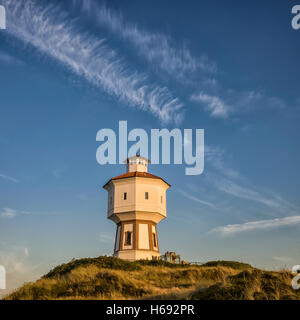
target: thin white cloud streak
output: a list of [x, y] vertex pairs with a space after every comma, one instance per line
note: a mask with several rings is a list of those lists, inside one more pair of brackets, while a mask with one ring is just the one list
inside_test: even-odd
[[203, 90], [199, 90], [190, 96], [190, 101], [191, 101], [204, 107], [204, 110], [209, 112], [212, 117], [226, 118], [230, 115], [239, 113], [252, 112], [256, 110], [262, 109], [267, 110], [282, 110], [286, 108], [286, 104], [284, 100], [276, 96], [268, 96], [262, 92], [253, 90], [247, 91], [237, 92], [233, 90], [222, 91], [217, 93], [213, 89], [214, 94], [208, 94]]
[[72, 20], [61, 8], [50, 5], [42, 8], [36, 1], [28, 0], [14, 1], [8, 0], [4, 2], [7, 10], [7, 32], [26, 44], [34, 47], [44, 54], [59, 62], [77, 75], [84, 78], [91, 84], [101, 89], [108, 94], [116, 97], [121, 101], [131, 106], [145, 111], [149, 111], [161, 121], [166, 123], [171, 121], [180, 122], [183, 116], [182, 111], [183, 104], [177, 98], [173, 96], [167, 88], [151, 84], [145, 75], [129, 69], [123, 59], [111, 48], [107, 45], [105, 40], [82, 30], [78, 25], [78, 20]]
[[138, 54], [143, 57], [153, 66], [155, 70], [159, 70], [175, 79], [180, 80], [183, 84], [193, 88], [200, 84], [202, 88], [195, 92], [190, 96], [190, 100], [204, 106], [205, 111], [209, 112], [212, 117], [226, 119], [230, 114], [256, 110], [264, 108], [282, 109], [286, 107], [286, 103], [281, 98], [274, 96], [269, 96], [259, 91], [252, 90], [237, 92], [233, 90], [220, 87], [217, 80], [210, 75], [217, 72], [216, 63], [211, 61], [204, 55], [197, 57], [193, 56], [190, 51], [186, 46], [177, 46], [171, 37], [164, 34], [151, 32], [140, 28], [135, 24], [126, 22], [122, 15], [111, 10], [102, 4], [100, 6], [95, 0], [73, 0], [73, 7], [78, 7], [90, 17], [96, 19], [98, 24], [105, 27], [115, 35], [124, 39], [127, 45], [133, 46]]
[[20, 60], [4, 52], [0, 51], [0, 62], [7, 64], [19, 65], [23, 65], [24, 63]]
[[232, 90], [228, 91], [228, 98], [231, 102], [235, 111], [251, 111], [256, 110], [261, 107], [269, 109], [283, 109], [286, 107], [286, 103], [280, 98], [276, 96], [269, 96], [263, 92], [259, 91], [252, 90], [248, 91], [243, 91], [238, 93]]
[[2, 212], [1, 213], [1, 217], [12, 219], [13, 218], [17, 215], [17, 211], [13, 209], [9, 208], [4, 208]]
[[300, 225], [300, 215], [296, 216], [292, 216], [281, 218], [248, 222], [241, 224], [230, 224], [225, 226], [221, 226], [213, 229], [208, 233], [216, 233], [222, 236], [231, 236], [239, 233], [257, 230], [267, 230], [275, 228], [284, 227], [296, 226]]
[[280, 262], [289, 262], [294, 260], [294, 259], [290, 257], [279, 256], [275, 256], [273, 257], [272, 258], [272, 259]]
[[8, 176], [4, 174], [0, 174], [0, 178], [7, 180], [12, 182], [17, 183], [20, 181], [12, 177]]
[[215, 172], [211, 171], [206, 174], [206, 180], [220, 191], [235, 197], [248, 200], [265, 206], [272, 209], [273, 215], [274, 216], [279, 213], [284, 215], [295, 214], [299, 209], [298, 207], [282, 198], [281, 196], [269, 190], [253, 185], [246, 180], [238, 171], [227, 166], [224, 159], [225, 151], [221, 148], [217, 146], [207, 145], [205, 148], [205, 159], [211, 165]]
[[138, 28], [137, 24], [132, 24], [125, 22], [121, 14], [117, 14], [103, 5], [98, 5], [94, 0], [73, 0], [74, 6], [80, 6], [83, 12], [85, 12], [92, 17], [96, 17], [98, 23], [103, 26], [116, 35], [122, 38], [136, 49], [139, 55], [143, 57], [157, 68], [177, 79], [187, 83], [188, 79], [195, 73], [201, 71], [207, 73], [211, 73], [216, 71], [216, 64], [209, 61], [205, 55], [203, 55], [199, 58], [193, 56], [186, 46], [176, 46], [170, 37], [164, 34], [158, 33], [154, 33]]
[[3, 209], [0, 213], [0, 216], [3, 218], [12, 219], [19, 215], [23, 214], [27, 215], [32, 213], [31, 212], [25, 211], [16, 210], [11, 208], [6, 208], [8, 207], [4, 208]]
[[272, 193], [267, 194], [262, 192], [257, 188], [253, 188], [244, 186], [233, 181], [225, 178], [218, 178], [215, 180], [215, 184], [218, 189], [223, 192], [236, 197], [245, 199], [256, 202], [273, 209], [284, 214], [290, 213], [293, 211], [297, 210], [297, 208], [277, 195]]
[[227, 166], [224, 161], [225, 150], [218, 146], [212, 145], [206, 145], [205, 148], [205, 157], [206, 161], [208, 161], [217, 172], [231, 179], [233, 178], [236, 179], [241, 179], [241, 177], [240, 173], [236, 170]]
[[226, 118], [228, 115], [230, 111], [230, 107], [222, 100], [217, 96], [210, 95], [203, 93], [205, 92], [201, 92], [198, 94], [193, 94], [190, 99], [191, 101], [199, 103], [203, 105], [206, 110], [210, 112], [211, 116], [214, 117]]
[[178, 191], [185, 197], [190, 200], [197, 202], [210, 207], [212, 208], [216, 208], [216, 206], [212, 203], [202, 200], [184, 191], [179, 189]]

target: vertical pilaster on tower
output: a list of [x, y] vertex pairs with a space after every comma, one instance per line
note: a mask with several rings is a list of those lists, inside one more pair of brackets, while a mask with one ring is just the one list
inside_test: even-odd
[[170, 185], [160, 177], [148, 173], [148, 168], [149, 160], [138, 155], [129, 158], [125, 161], [127, 169], [126, 173], [111, 179], [102, 187], [108, 191], [108, 204], [107, 217], [117, 224], [114, 252], [114, 256], [120, 258], [128, 260], [149, 259], [156, 259], [160, 257], [157, 230], [157, 223], [166, 218], [166, 192]]

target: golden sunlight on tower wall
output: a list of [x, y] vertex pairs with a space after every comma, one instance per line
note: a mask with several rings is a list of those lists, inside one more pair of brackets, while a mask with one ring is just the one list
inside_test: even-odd
[[166, 190], [171, 186], [161, 178], [147, 172], [149, 160], [141, 157], [138, 156], [127, 159], [127, 172], [120, 176], [111, 179], [103, 186], [108, 192], [108, 204], [107, 217], [117, 224], [114, 252], [114, 256], [124, 259], [130, 260], [145, 259], [154, 259], [160, 257], [157, 230], [157, 223], [166, 217]]

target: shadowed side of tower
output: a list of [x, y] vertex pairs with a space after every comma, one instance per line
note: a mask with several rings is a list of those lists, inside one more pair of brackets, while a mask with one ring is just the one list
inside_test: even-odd
[[128, 260], [151, 259], [156, 259], [160, 257], [157, 230], [157, 223], [166, 217], [166, 192], [170, 185], [160, 177], [151, 174], [147, 172], [149, 160], [140, 156], [136, 156], [126, 159], [127, 171], [125, 174], [112, 178], [102, 187], [108, 191], [108, 204], [107, 217], [117, 224], [114, 252], [114, 256], [119, 258]]

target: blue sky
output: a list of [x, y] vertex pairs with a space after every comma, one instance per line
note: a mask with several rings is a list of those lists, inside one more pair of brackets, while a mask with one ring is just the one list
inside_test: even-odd
[[259, 267], [270, 268], [290, 267], [300, 262], [299, 246], [300, 224], [299, 122], [300, 114], [299, 68], [300, 32], [291, 28], [293, 1], [191, 1], [188, 5], [182, 1], [67, 1], [22, 1], [0, 1], [6, 7], [7, 29], [0, 32], [0, 264], [5, 265], [8, 273], [8, 286], [12, 288], [39, 276], [57, 264], [74, 258], [112, 254], [115, 225], [106, 219], [106, 192], [101, 186], [111, 177], [123, 173], [125, 169], [122, 165], [99, 166], [95, 157], [98, 144], [95, 139], [97, 131], [103, 128], [118, 129], [118, 120], [128, 120], [128, 129], [142, 128], [148, 131], [152, 128], [205, 128], [205, 172], [198, 176], [185, 176], [183, 165], [152, 165], [149, 171], [162, 177], [172, 185], [167, 198], [168, 218], [159, 224], [160, 252], [170, 250], [178, 252], [188, 261], [203, 261], [221, 259], [245, 261]]

